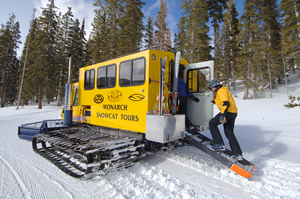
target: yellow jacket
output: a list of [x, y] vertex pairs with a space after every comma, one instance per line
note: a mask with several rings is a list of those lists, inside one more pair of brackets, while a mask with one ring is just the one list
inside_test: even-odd
[[[221, 113], [224, 114], [224, 112], [237, 113], [237, 109], [238, 110], [235, 102], [228, 88], [223, 85], [222, 87], [217, 90], [214, 94], [214, 101]], [[227, 108], [228, 106], [228, 110]]]

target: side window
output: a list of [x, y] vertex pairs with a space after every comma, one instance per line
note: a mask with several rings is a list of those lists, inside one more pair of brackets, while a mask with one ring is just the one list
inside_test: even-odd
[[116, 83], [116, 65], [108, 65], [110, 66], [99, 67], [97, 71], [97, 88], [108, 88], [115, 87]]
[[134, 60], [133, 62], [132, 71], [133, 69], [132, 76], [132, 84], [139, 85], [143, 84], [145, 79], [145, 68], [144, 59], [137, 59], [139, 60]]
[[200, 69], [193, 69], [188, 71], [188, 87], [190, 91], [190, 92], [194, 93], [196, 92], [200, 93], [209, 92], [208, 86], [211, 78], [210, 75], [210, 69], [208, 68], [202, 68]]
[[140, 58], [138, 59], [122, 62], [120, 65], [120, 78], [119, 76], [120, 83], [119, 81], [120, 86], [128, 86], [139, 85], [143, 85], [145, 81], [145, 60], [144, 58]]
[[120, 83], [119, 81], [120, 86], [126, 86], [131, 84], [131, 61], [125, 61], [127, 62], [122, 62], [120, 65]]
[[105, 87], [105, 83], [106, 69], [105, 67], [100, 67], [99, 69], [98, 67], [97, 74], [97, 88], [101, 88]]
[[93, 69], [85, 71], [84, 89], [86, 90], [90, 90], [94, 89], [95, 79], [95, 71], [96, 70]]
[[74, 99], [73, 106], [78, 106], [78, 88], [77, 86], [75, 90], [74, 88], [75, 92], [75, 96]]
[[107, 71], [106, 86], [109, 87], [115, 87], [116, 83], [116, 65], [111, 66], [107, 67]]

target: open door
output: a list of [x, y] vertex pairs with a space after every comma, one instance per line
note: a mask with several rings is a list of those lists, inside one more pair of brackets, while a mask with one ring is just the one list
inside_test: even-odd
[[213, 105], [211, 101], [213, 100], [213, 94], [208, 88], [209, 83], [213, 78], [213, 69], [214, 61], [206, 61], [204, 62], [190, 64], [185, 66], [185, 79], [189, 89], [192, 94], [200, 100], [198, 103], [190, 99], [188, 100], [187, 113], [187, 117], [189, 118], [193, 125], [198, 126], [201, 130], [205, 130], [208, 126], [209, 121], [213, 116]]

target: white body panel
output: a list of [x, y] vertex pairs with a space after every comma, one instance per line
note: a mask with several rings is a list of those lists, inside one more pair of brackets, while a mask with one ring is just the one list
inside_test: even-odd
[[[199, 76], [205, 77], [205, 89], [203, 85], [202, 86], [203, 88], [197, 91], [192, 92], [192, 94], [200, 100], [198, 103], [188, 98], [187, 115], [188, 117], [194, 126], [200, 126], [200, 129], [203, 130], [207, 127], [208, 127], [208, 123], [213, 116], [213, 105], [211, 101], [213, 100], [213, 92], [209, 91], [208, 86], [210, 82], [213, 78], [213, 72], [214, 62], [212, 61], [206, 61], [204, 62], [197, 63], [186, 65], [185, 68], [185, 73], [186, 81], [187, 85], [189, 83], [188, 78], [189, 71], [198, 71], [198, 76], [193, 78], [199, 78]], [[196, 76], [196, 72], [192, 75]], [[199, 74], [200, 72], [201, 74], [200, 76]], [[201, 80], [204, 81], [204, 79]]]

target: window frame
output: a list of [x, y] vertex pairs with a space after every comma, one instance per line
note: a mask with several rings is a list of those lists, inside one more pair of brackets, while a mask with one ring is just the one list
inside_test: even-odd
[[[85, 71], [84, 82], [84, 90], [93, 90], [95, 87], [95, 69], [90, 69]], [[94, 77], [93, 82], [90, 80], [92, 80], [91, 78], [91, 74], [92, 70], [94, 73]], [[90, 81], [87, 81], [87, 72], [88, 74], [89, 72], [89, 76], [90, 75], [88, 80]], [[87, 85], [87, 82], [88, 82], [89, 85]]]
[[[97, 68], [97, 89], [113, 88], [116, 86], [116, 76], [117, 68], [116, 64], [109, 64], [111, 65], [102, 66]], [[113, 86], [107, 86], [107, 80], [108, 68], [110, 67], [114, 67], [114, 75], [115, 79], [114, 84]], [[99, 87], [98, 84], [98, 76], [99, 72], [98, 74], [99, 69], [102, 69], [105, 68], [105, 86], [103, 87]]]
[[[144, 85], [146, 81], [146, 58], [144, 57], [141, 57], [133, 59], [129, 60], [123, 61], [119, 64], [119, 86], [122, 87], [139, 86]], [[144, 62], [143, 71], [144, 69], [144, 75], [143, 82], [139, 83], [134, 83], [133, 80], [133, 70], [134, 64], [133, 66], [134, 61], [138, 61], [136, 60], [143, 60]], [[121, 82], [121, 67], [123, 63], [127, 63], [125, 62], [130, 62], [130, 84], [122, 85]]]
[[[209, 79], [205, 78], [206, 84], [205, 89], [204, 91], [200, 91], [199, 85], [200, 71], [204, 69], [208, 69], [209, 70], [209, 74], [210, 74], [210, 69], [209, 67], [205, 67], [203, 68], [199, 68], [191, 69], [187, 71], [187, 84], [188, 88], [191, 93], [205, 93], [209, 92], [208, 85], [211, 80], [211, 77], [209, 76]], [[193, 84], [189, 82], [193, 82], [193, 80], [194, 76], [190, 77], [190, 73], [191, 71], [193, 75], [194, 74], [193, 71], [197, 71], [197, 85], [196, 92], [193, 91]], [[202, 73], [205, 75], [203, 72]]]

